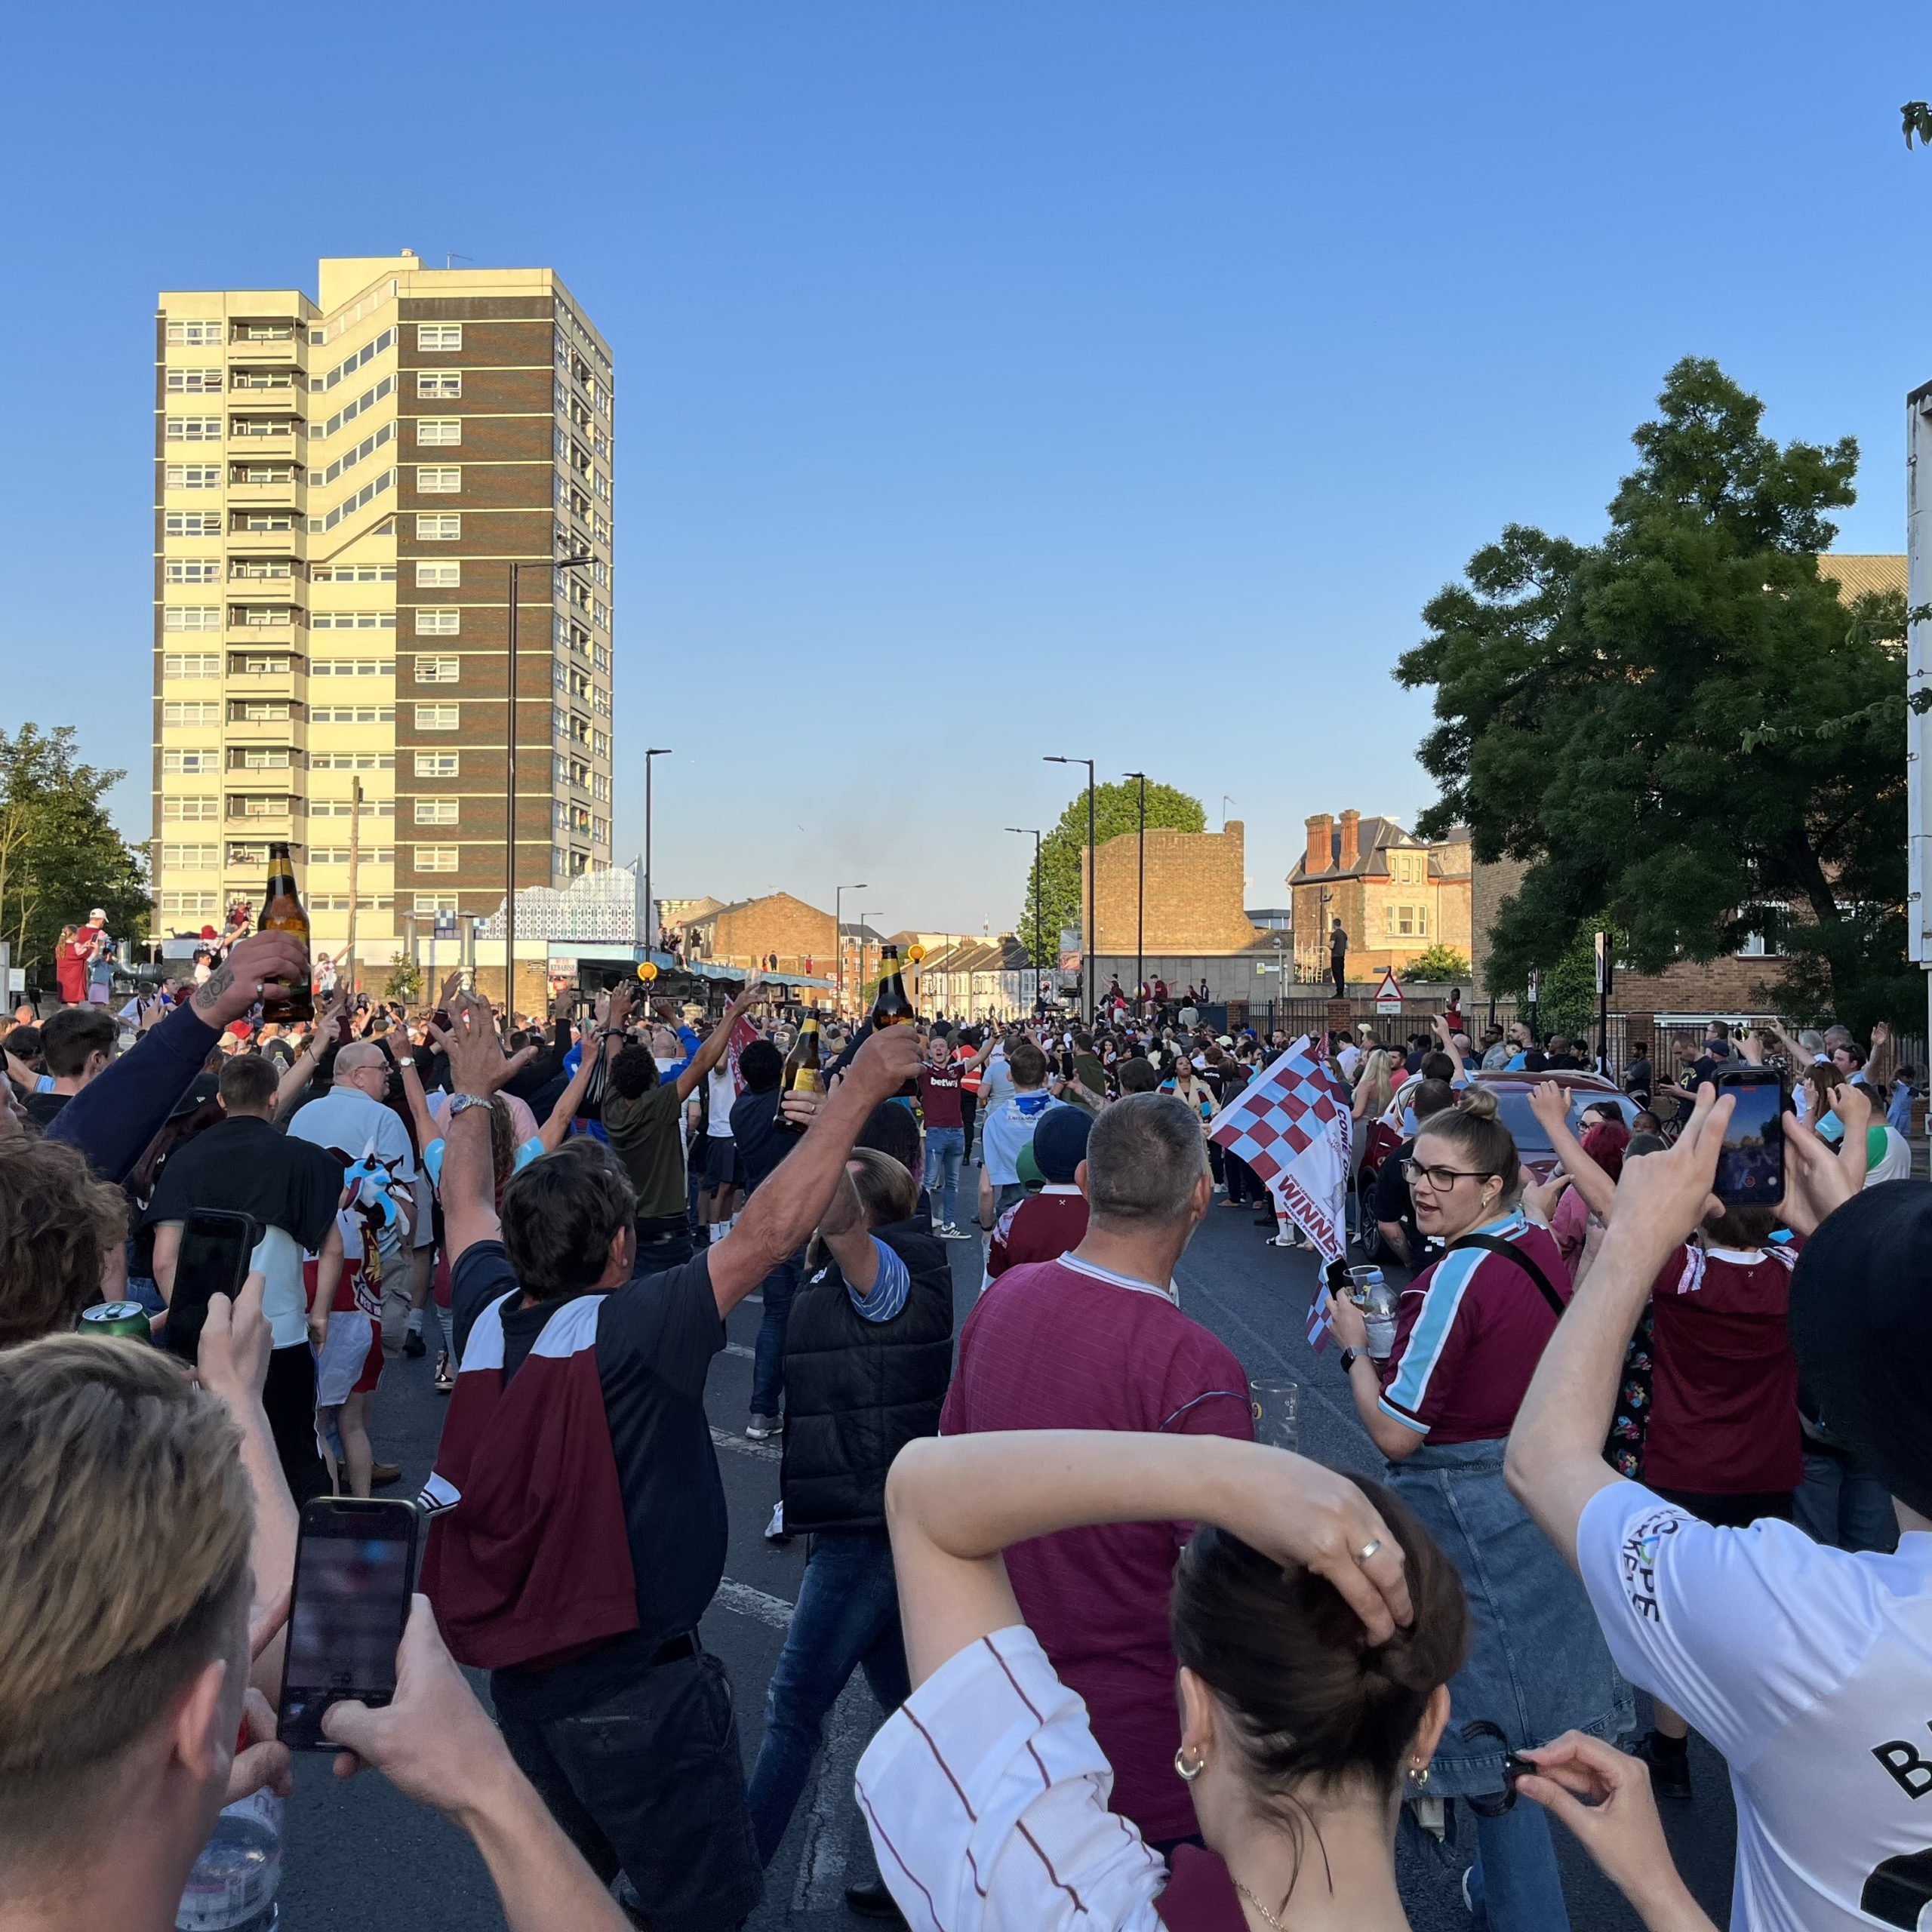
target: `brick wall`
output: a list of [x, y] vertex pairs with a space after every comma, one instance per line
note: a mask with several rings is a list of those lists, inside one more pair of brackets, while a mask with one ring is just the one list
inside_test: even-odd
[[[1240, 951], [1258, 935], [1244, 914], [1244, 835], [1242, 822], [1229, 820], [1220, 832], [1188, 833], [1151, 827], [1146, 834], [1145, 954], [1218, 955]], [[1107, 840], [1097, 849], [1096, 952], [1131, 958], [1137, 949], [1137, 917], [1140, 901], [1140, 835], [1136, 832]], [[1086, 897], [1086, 854], [1081, 851], [1083, 917]]]
[[722, 911], [700, 927], [705, 941], [704, 959], [709, 963], [753, 967], [775, 952], [783, 972], [804, 972], [806, 958], [812, 960], [811, 971], [820, 977], [831, 976], [835, 970], [835, 931], [832, 915], [782, 892]]

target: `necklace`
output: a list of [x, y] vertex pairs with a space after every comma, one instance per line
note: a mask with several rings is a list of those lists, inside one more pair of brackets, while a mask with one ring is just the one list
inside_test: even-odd
[[1282, 1922], [1252, 1892], [1245, 1884], [1230, 1874], [1230, 1877], [1238, 1892], [1260, 1915], [1273, 1932], [1282, 1932]]

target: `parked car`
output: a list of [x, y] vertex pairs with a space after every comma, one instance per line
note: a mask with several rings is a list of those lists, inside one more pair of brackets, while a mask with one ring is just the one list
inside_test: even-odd
[[1530, 1096], [1537, 1084], [1552, 1080], [1564, 1089], [1568, 1103], [1567, 1119], [1571, 1132], [1581, 1139], [1586, 1115], [1608, 1109], [1628, 1128], [1638, 1110], [1638, 1105], [1611, 1081], [1592, 1072], [1554, 1070], [1544, 1072], [1491, 1071], [1474, 1075], [1471, 1084], [1491, 1092], [1497, 1100], [1498, 1115], [1511, 1132], [1523, 1161], [1540, 1181], [1546, 1180], [1558, 1163], [1546, 1132], [1531, 1109]]

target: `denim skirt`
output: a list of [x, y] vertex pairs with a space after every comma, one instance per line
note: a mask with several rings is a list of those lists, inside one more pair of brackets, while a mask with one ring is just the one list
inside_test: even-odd
[[1388, 1483], [1420, 1518], [1460, 1574], [1469, 1601], [1472, 1641], [1469, 1660], [1451, 1681], [1451, 1717], [1432, 1761], [1429, 1792], [1445, 1798], [1494, 1794], [1504, 1788], [1504, 1749], [1489, 1737], [1466, 1743], [1461, 1729], [1470, 1719], [1486, 1718], [1503, 1730], [1510, 1750], [1540, 1746], [1572, 1727], [1615, 1742], [1635, 1727], [1632, 1689], [1616, 1669], [1580, 1580], [1509, 1491], [1503, 1478], [1503, 1440], [1425, 1445], [1414, 1455], [1389, 1467]]

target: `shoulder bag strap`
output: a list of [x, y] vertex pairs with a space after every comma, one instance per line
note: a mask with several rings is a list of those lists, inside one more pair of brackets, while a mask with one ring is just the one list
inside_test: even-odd
[[1561, 1319], [1566, 1304], [1539, 1265], [1512, 1242], [1495, 1235], [1472, 1232], [1449, 1244], [1447, 1253], [1478, 1247], [1499, 1255], [1514, 1263], [1531, 1278], [1555, 1314]]

